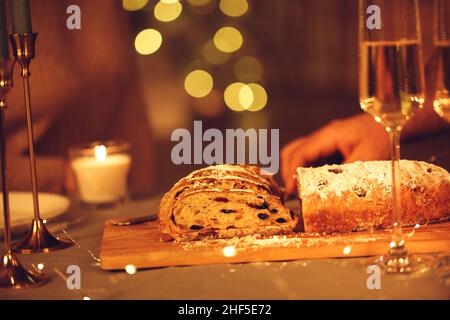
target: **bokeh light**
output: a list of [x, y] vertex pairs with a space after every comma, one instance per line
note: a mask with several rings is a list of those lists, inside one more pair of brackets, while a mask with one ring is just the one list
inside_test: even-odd
[[249, 85], [243, 85], [239, 91], [239, 101], [241, 105], [244, 109], [248, 109], [253, 105], [254, 101], [254, 95], [252, 90]]
[[159, 1], [165, 3], [169, 4], [173, 4], [179, 2], [179, 0], [161, 0]]
[[349, 255], [351, 253], [352, 247], [350, 246], [346, 246], [345, 248], [344, 246], [343, 253], [345, 255]]
[[132, 275], [136, 273], [137, 271], [137, 270], [136, 266], [132, 264], [129, 264], [125, 266], [125, 269], [126, 273]]
[[235, 62], [234, 67], [234, 73], [236, 77], [239, 81], [246, 82], [257, 82], [261, 80], [262, 76], [263, 68], [261, 64], [256, 58], [249, 56], [245, 56], [240, 58]]
[[249, 83], [248, 86], [251, 90], [253, 94], [253, 101], [249, 107], [246, 109], [254, 112], [262, 110], [266, 105], [268, 100], [268, 96], [266, 90], [260, 85], [256, 83]]
[[236, 111], [244, 111], [245, 109], [240, 100], [240, 95], [241, 89], [245, 86], [246, 86], [244, 83], [240, 82], [234, 82], [227, 87], [224, 92], [224, 99], [225, 103], [231, 110]]
[[137, 11], [145, 7], [148, 2], [148, 0], [122, 0], [122, 6], [125, 10], [130, 11]]
[[159, 1], [156, 5], [154, 9], [154, 15], [157, 20], [164, 22], [170, 22], [174, 20], [181, 14], [182, 10], [182, 6], [180, 2], [168, 3], [161, 1]]
[[236, 254], [236, 247], [232, 245], [231, 246], [227, 246], [223, 248], [222, 252], [225, 257], [234, 257]]
[[194, 70], [187, 75], [184, 82], [184, 87], [187, 93], [192, 96], [198, 98], [204, 97], [210, 93], [213, 87], [213, 79], [211, 75], [207, 72], [203, 70]]
[[145, 29], [138, 34], [135, 39], [135, 48], [137, 52], [143, 55], [148, 55], [153, 53], [157, 51], [160, 47], [162, 43], [162, 37], [159, 31], [152, 29]]
[[237, 51], [242, 46], [243, 42], [243, 38], [240, 32], [236, 28], [230, 27], [223, 27], [216, 32], [213, 39], [215, 46], [221, 51], [229, 53]]
[[230, 53], [223, 52], [217, 49], [214, 44], [212, 40], [210, 40], [203, 45], [202, 50], [202, 55], [205, 60], [211, 64], [216, 65], [222, 64], [228, 61], [230, 57]]
[[233, 17], [238, 17], [246, 13], [248, 9], [248, 1], [246, 0], [220, 0], [219, 6], [222, 12], [227, 15]]
[[225, 89], [224, 94], [224, 100], [226, 104], [231, 110], [236, 111], [242, 111], [246, 110], [254, 112], [259, 111], [265, 107], [267, 103], [268, 99], [267, 93], [265, 89], [260, 85], [256, 83], [251, 83], [247, 84], [240, 82], [236, 82], [231, 84]]

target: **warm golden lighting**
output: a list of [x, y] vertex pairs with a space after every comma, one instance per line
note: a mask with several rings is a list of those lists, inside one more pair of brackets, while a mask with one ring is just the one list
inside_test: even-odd
[[235, 62], [234, 67], [234, 73], [238, 80], [244, 82], [256, 82], [262, 80], [262, 66], [260, 62], [256, 58], [249, 56], [245, 56], [240, 58]]
[[84, 295], [83, 300], [91, 300], [91, 298], [87, 296], [85, 296]]
[[44, 268], [45, 267], [43, 263], [38, 263], [37, 266], [38, 270], [41, 270], [41, 272]]
[[122, 6], [125, 10], [130, 11], [137, 11], [143, 8], [148, 2], [148, 0], [122, 0]]
[[213, 41], [208, 41], [203, 45], [202, 50], [202, 54], [204, 59], [211, 64], [216, 65], [222, 64], [229, 60], [231, 54], [223, 52], [217, 49], [214, 44]]
[[220, 115], [224, 111], [224, 107], [222, 99], [222, 95], [220, 91], [216, 89], [213, 89], [210, 94], [205, 97], [201, 99], [197, 99], [193, 100], [193, 104], [194, 110], [202, 116], [207, 117], [216, 117]]
[[239, 101], [241, 105], [244, 109], [248, 109], [253, 105], [254, 101], [254, 95], [252, 89], [247, 85], [243, 85], [239, 91]]
[[234, 246], [227, 246], [225, 247], [224, 247], [222, 251], [224, 256], [227, 257], [234, 257], [236, 254], [236, 247]]
[[224, 100], [226, 104], [231, 110], [236, 111], [242, 111], [246, 109], [243, 106], [240, 101], [240, 95], [241, 89], [245, 86], [247, 86], [243, 83], [239, 82], [236, 82], [231, 84], [225, 89], [224, 94]]
[[137, 270], [137, 269], [134, 265], [130, 264], [126, 265], [125, 268], [126, 273], [127, 273], [131, 275], [135, 274]]
[[207, 4], [212, 0], [188, 0], [186, 1], [192, 5], [197, 6], [202, 6]]
[[251, 90], [253, 94], [253, 101], [250, 107], [247, 108], [247, 110], [255, 112], [261, 110], [266, 106], [268, 99], [267, 93], [265, 89], [260, 85], [255, 83], [249, 83], [248, 86]]
[[216, 32], [213, 39], [215, 46], [221, 51], [229, 53], [237, 51], [241, 47], [243, 43], [243, 38], [240, 32], [236, 28], [230, 27], [223, 27]]
[[107, 150], [105, 146], [103, 145], [99, 145], [94, 147], [94, 155], [96, 159], [96, 160], [101, 161], [105, 161], [107, 157]]
[[346, 246], [345, 248], [344, 246], [343, 253], [345, 255], [349, 255], [351, 253], [352, 247], [350, 246]]
[[179, 0], [161, 0], [159, 1], [167, 4], [173, 4], [179, 2]]
[[210, 93], [213, 87], [213, 79], [211, 75], [207, 72], [203, 70], [194, 70], [187, 75], [184, 82], [184, 87], [187, 93], [192, 96], [199, 98], [204, 97]]
[[221, 0], [219, 4], [219, 6], [222, 12], [227, 15], [233, 17], [237, 17], [242, 15], [246, 13], [248, 9], [248, 4], [247, 0]]
[[154, 15], [157, 20], [164, 22], [170, 22], [174, 20], [181, 14], [182, 10], [182, 6], [180, 2], [168, 3], [161, 1], [159, 1], [156, 5], [154, 9]]
[[135, 39], [135, 48], [137, 52], [143, 55], [148, 55], [153, 53], [157, 51], [160, 47], [162, 43], [162, 37], [159, 31], [152, 29], [145, 29], [138, 34]]

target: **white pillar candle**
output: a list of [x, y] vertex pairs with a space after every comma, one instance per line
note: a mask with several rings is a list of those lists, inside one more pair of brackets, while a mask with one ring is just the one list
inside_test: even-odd
[[86, 203], [92, 204], [111, 203], [125, 198], [127, 187], [127, 178], [131, 161], [130, 155], [125, 153], [112, 154], [108, 154], [108, 149], [104, 145], [94, 146], [94, 156], [83, 156], [72, 159], [71, 166], [75, 174], [81, 200]]

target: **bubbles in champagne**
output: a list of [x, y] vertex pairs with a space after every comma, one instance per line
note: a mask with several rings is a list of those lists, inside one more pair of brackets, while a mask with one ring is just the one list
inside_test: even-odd
[[405, 122], [411, 118], [416, 110], [422, 107], [424, 101], [423, 86], [423, 74], [419, 43], [415, 41], [401, 41], [399, 42], [364, 42], [361, 44], [360, 87], [360, 102], [362, 109], [369, 113], [374, 117], [376, 121], [387, 127], [392, 127], [403, 126]]
[[434, 100], [433, 105], [436, 112], [443, 118], [450, 123], [450, 41], [445, 42], [437, 42], [435, 50], [435, 59], [434, 63], [435, 71], [435, 84], [436, 88]]

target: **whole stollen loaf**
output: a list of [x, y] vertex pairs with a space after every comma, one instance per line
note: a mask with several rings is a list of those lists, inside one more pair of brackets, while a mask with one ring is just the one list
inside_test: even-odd
[[[377, 229], [387, 227], [392, 224], [392, 199], [391, 166], [390, 161], [369, 161], [340, 165], [331, 165], [315, 168], [298, 168], [298, 192], [301, 205], [305, 232], [323, 232], [327, 233]], [[442, 168], [425, 162], [400, 160], [401, 174], [401, 199], [403, 211], [403, 224], [409, 225], [447, 218], [450, 212], [450, 174]]]
[[283, 205], [280, 198], [280, 190], [272, 178], [260, 175], [260, 169], [254, 166], [240, 165], [218, 165], [208, 167], [195, 171], [175, 184], [170, 191], [165, 194], [161, 201], [158, 216], [158, 220], [163, 232], [178, 240], [195, 240], [203, 238], [226, 238], [253, 234], [270, 235], [293, 232], [300, 219], [290, 210]]

